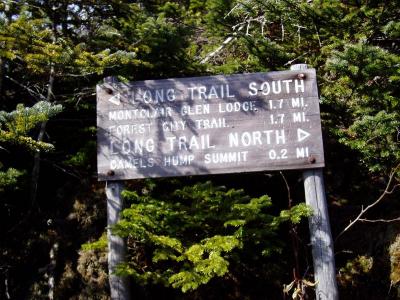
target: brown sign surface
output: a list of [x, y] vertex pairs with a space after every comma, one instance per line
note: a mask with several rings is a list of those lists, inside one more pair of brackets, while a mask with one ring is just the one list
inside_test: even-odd
[[324, 160], [318, 96], [315, 70], [308, 69], [300, 71], [289, 71], [159, 80], [152, 80], [128, 83], [107, 83], [97, 86], [98, 165], [98, 180], [118, 180], [139, 178], [228, 173], [270, 170], [300, 169], [324, 167]]

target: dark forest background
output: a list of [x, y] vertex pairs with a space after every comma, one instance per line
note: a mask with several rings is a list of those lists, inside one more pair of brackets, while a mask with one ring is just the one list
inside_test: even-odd
[[[395, 299], [400, 297], [400, 210], [398, 186], [400, 182], [400, 54], [400, 9], [397, 1], [205, 0], [149, 1], [102, 0], [60, 1], [29, 0], [25, 1], [1, 0], [0, 8], [0, 299], [109, 299], [105, 234], [106, 216], [104, 183], [97, 182], [96, 157], [96, 103], [95, 86], [108, 76], [116, 76], [122, 81], [283, 70], [297, 63], [306, 63], [317, 71], [320, 96], [326, 165], [324, 172], [335, 251], [337, 277], [341, 299]], [[128, 239], [129, 252], [128, 263], [120, 267], [120, 274], [129, 275], [134, 299], [313, 299], [313, 272], [307, 220], [310, 210], [305, 206], [301, 170], [127, 181], [124, 195], [127, 206], [117, 232]], [[357, 217], [357, 222], [345, 229]]]

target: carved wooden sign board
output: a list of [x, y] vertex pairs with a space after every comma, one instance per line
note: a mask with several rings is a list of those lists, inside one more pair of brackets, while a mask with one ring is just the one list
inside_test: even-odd
[[97, 106], [98, 176], [99, 180], [118, 180], [139, 178], [246, 172], [272, 170], [320, 168], [324, 166], [324, 160], [318, 95], [315, 69], [306, 70], [243, 74], [143, 81], [127, 83], [105, 83], [97, 86]]

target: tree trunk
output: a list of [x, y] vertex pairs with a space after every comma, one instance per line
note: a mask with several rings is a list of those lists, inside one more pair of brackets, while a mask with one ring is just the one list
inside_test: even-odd
[[[34, 155], [34, 160], [33, 165], [31, 182], [30, 197], [32, 207], [36, 202], [37, 196], [38, 184], [40, 172], [40, 163], [41, 155], [40, 151], [36, 151]], [[49, 79], [48, 84], [48, 88], [46, 100], [48, 102], [50, 102], [53, 95], [53, 88], [55, 76], [55, 69], [53, 64], [51, 64]], [[40, 130], [38, 136], [37, 141], [43, 141], [45, 132], [46, 131], [47, 121], [41, 122]]]

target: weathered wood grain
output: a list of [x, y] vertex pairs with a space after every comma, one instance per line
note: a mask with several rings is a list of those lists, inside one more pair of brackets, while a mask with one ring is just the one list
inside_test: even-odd
[[114, 274], [116, 268], [118, 264], [125, 262], [126, 248], [126, 243], [124, 239], [113, 234], [111, 230], [112, 226], [116, 224], [119, 220], [121, 212], [123, 208], [123, 203], [121, 195], [121, 192], [123, 188], [123, 182], [114, 181], [112, 182], [107, 182], [106, 188], [107, 204], [107, 227], [108, 249], [108, 259], [109, 279], [111, 299], [114, 300], [130, 300], [130, 291], [127, 277], [118, 276]]
[[[129, 83], [106, 83], [97, 87], [98, 160], [98, 180], [114, 180], [153, 177], [181, 176], [186, 175], [232, 173], [269, 170], [304, 169], [324, 166], [323, 148], [315, 70], [310, 69], [301, 72], [289, 71], [175, 79], [153, 80]], [[136, 147], [147, 143], [147, 147], [141, 147]]]
[[323, 176], [322, 169], [315, 169], [313, 170], [307, 170], [303, 172], [303, 176], [306, 199], [306, 203], [313, 209], [313, 214], [309, 219], [310, 238], [311, 242], [314, 271], [314, 279], [317, 283], [315, 291], [316, 293], [316, 299], [325, 300], [335, 300], [339, 299], [336, 277], [335, 261], [334, 256], [333, 243], [326, 200]]

